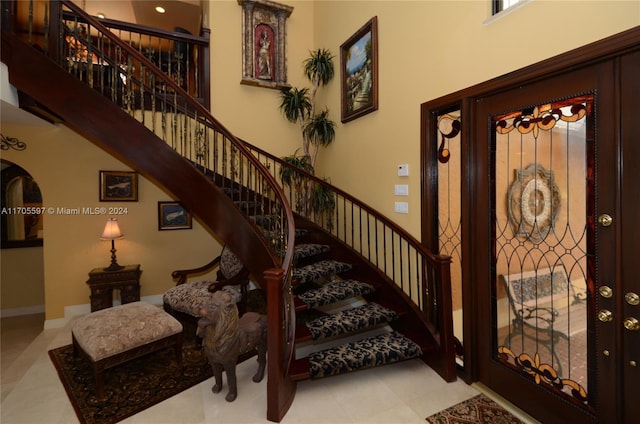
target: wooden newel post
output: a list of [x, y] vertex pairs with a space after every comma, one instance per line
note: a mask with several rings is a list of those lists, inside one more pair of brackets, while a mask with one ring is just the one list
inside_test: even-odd
[[266, 282], [267, 302], [267, 347], [268, 351], [267, 368], [267, 419], [279, 423], [288, 410], [294, 398], [297, 384], [288, 377], [289, 360], [293, 359], [289, 353], [293, 346], [293, 340], [289, 340], [291, 333], [287, 329], [294, 327], [296, 322], [292, 322], [289, 309], [294, 307], [288, 281], [286, 281], [284, 270], [276, 268], [265, 271], [264, 278]]

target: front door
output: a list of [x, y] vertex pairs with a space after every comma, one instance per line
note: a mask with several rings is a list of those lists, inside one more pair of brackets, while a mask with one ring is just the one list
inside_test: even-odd
[[471, 108], [475, 122], [470, 181], [477, 198], [472, 201], [470, 243], [476, 247], [470, 268], [477, 284], [477, 315], [491, 319], [477, 319], [477, 376], [480, 381], [543, 422], [603, 422], [630, 423], [640, 415], [640, 330], [640, 279], [636, 270], [640, 262], [640, 124], [638, 120], [640, 90], [636, 75], [640, 65], [637, 53], [476, 100]]

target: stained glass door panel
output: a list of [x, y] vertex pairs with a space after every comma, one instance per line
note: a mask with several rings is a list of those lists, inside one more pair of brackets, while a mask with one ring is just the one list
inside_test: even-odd
[[463, 332], [462, 264], [462, 233], [461, 180], [462, 176], [461, 163], [461, 110], [455, 110], [450, 112], [437, 115], [437, 133], [436, 137], [439, 142], [437, 152], [438, 198], [438, 253], [452, 257], [450, 267], [454, 332], [457, 354], [456, 358], [459, 366], [464, 366], [463, 345], [464, 341]]
[[572, 401], [587, 402], [589, 377], [588, 373], [587, 290], [588, 270], [587, 235], [588, 143], [589, 125], [593, 125], [593, 96], [577, 96], [568, 100], [554, 101], [491, 116], [494, 132], [494, 183], [495, 207], [493, 212], [495, 232], [494, 267], [495, 355], [498, 360]]

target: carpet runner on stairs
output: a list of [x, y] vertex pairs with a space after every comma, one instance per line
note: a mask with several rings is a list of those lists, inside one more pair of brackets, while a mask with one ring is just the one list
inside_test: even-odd
[[341, 273], [349, 270], [353, 267], [349, 264], [333, 260], [323, 260], [301, 267], [296, 267], [293, 271], [293, 275], [292, 277], [296, 284], [301, 285], [307, 283], [311, 283], [315, 281], [332, 275]]
[[340, 280], [329, 283], [320, 287], [303, 292], [296, 295], [296, 299], [301, 305], [295, 309], [299, 310], [304, 308], [313, 309], [339, 302], [348, 299], [360, 296], [365, 296], [373, 293], [376, 289], [369, 284], [355, 280]]
[[316, 341], [320, 341], [327, 338], [335, 337], [373, 328], [385, 323], [389, 323], [399, 317], [395, 312], [383, 307], [376, 303], [368, 303], [357, 307], [340, 311], [339, 313], [325, 315], [305, 323], [310, 333], [312, 340]]
[[418, 345], [400, 333], [394, 331], [373, 337], [353, 342], [314, 353], [309, 356], [309, 369], [311, 378], [316, 379], [379, 366], [419, 357], [423, 353]]
[[310, 258], [324, 253], [328, 252], [330, 249], [328, 245], [321, 244], [305, 243], [300, 244], [296, 244], [294, 248], [294, 260], [297, 261]]
[[[366, 303], [326, 315], [321, 309], [351, 299], [360, 304], [365, 297], [376, 292], [372, 285], [357, 280], [340, 278], [339, 274], [353, 269], [351, 264], [324, 258], [329, 255], [330, 249], [328, 245], [311, 243], [297, 243], [294, 252], [294, 263], [303, 264], [294, 267], [292, 275], [297, 313], [304, 312], [321, 316], [302, 320], [305, 331], [297, 331], [297, 342], [312, 341], [319, 344], [328, 339], [333, 340], [378, 328], [397, 319], [399, 314], [376, 303]], [[310, 354], [303, 362], [308, 362], [308, 371], [302, 373], [300, 377], [315, 379], [363, 369], [376, 367], [422, 356], [422, 350], [417, 344], [405, 336], [389, 328], [389, 332], [372, 337], [368, 337], [328, 349], [320, 350]], [[260, 210], [259, 206], [252, 202], [237, 202], [239, 208], [251, 215], [250, 219], [268, 235], [279, 223], [269, 215], [254, 214]], [[308, 230], [296, 229], [296, 239], [307, 236]]]
[[[330, 339], [338, 343], [340, 337], [360, 334], [361, 339], [327, 349], [320, 346], [308, 356], [293, 362], [290, 375], [296, 380], [311, 378], [315, 379], [388, 364], [419, 357], [423, 354], [421, 347], [409, 338], [385, 325], [397, 320], [398, 313], [375, 303], [361, 303], [376, 291], [373, 285], [352, 279], [343, 279], [339, 274], [353, 269], [351, 264], [329, 259], [331, 253], [328, 245], [301, 242], [300, 239], [308, 235], [310, 230], [295, 228], [295, 236], [297, 241], [294, 252], [294, 266], [292, 280], [296, 311], [300, 325], [307, 332], [297, 331], [296, 343], [307, 341], [322, 343]], [[280, 217], [262, 213], [263, 205], [255, 201], [238, 200], [242, 195], [242, 191], [231, 188], [222, 188], [254, 224], [260, 227], [267, 238], [279, 237], [284, 223]], [[372, 337], [366, 337], [365, 332], [370, 329], [389, 331]], [[326, 308], [340, 309], [340, 312], [326, 313]]]
[[[295, 268], [293, 272], [293, 278], [299, 291], [295, 294], [297, 312], [309, 311], [320, 313], [319, 317], [301, 320], [305, 323], [296, 329], [296, 343], [310, 342], [314, 343], [323, 343], [328, 340], [335, 341], [342, 337], [349, 336], [375, 329], [392, 322], [398, 318], [397, 313], [376, 303], [361, 303], [366, 296], [374, 293], [375, 289], [372, 285], [352, 279], [341, 280], [338, 274], [352, 269], [352, 265], [332, 260], [320, 260], [304, 266]], [[312, 353], [302, 361], [308, 363], [308, 371], [302, 373], [299, 377], [316, 379], [416, 358], [422, 355], [422, 349], [407, 337], [389, 328], [389, 332], [344, 344], [327, 349], [321, 349]], [[312, 258], [328, 252], [328, 247], [309, 243], [296, 245], [296, 256], [308, 263]], [[322, 308], [353, 299], [353, 304], [342, 305], [341, 310], [333, 313], [322, 313]]]

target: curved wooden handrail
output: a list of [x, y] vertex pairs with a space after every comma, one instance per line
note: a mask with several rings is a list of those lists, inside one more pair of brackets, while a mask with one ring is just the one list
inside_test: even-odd
[[[89, 23], [113, 44], [118, 46], [126, 55], [133, 58], [147, 68], [154, 76], [156, 82], [160, 81], [181, 98], [180, 107], [175, 108], [183, 113], [187, 112], [187, 107], [195, 111], [194, 117], [198, 122], [206, 124], [231, 142], [238, 151], [249, 161], [255, 169], [259, 171], [274, 194], [283, 204], [288, 206], [287, 200], [280, 186], [272, 175], [254, 155], [245, 147], [243, 142], [238, 139], [202, 105], [196, 101], [178, 84], [166, 74], [156, 69], [155, 65], [145, 56], [115, 35], [98, 20], [89, 15], [69, 0], [60, 0], [60, 3]], [[288, 248], [283, 258], [274, 265], [281, 265], [286, 271], [291, 265], [293, 257], [293, 234], [289, 234], [287, 241]], [[285, 210], [288, 228], [294, 228], [292, 210], [286, 206]], [[62, 55], [58, 55], [59, 59], [63, 59]]]
[[[243, 140], [246, 145], [267, 167], [274, 175], [279, 175], [285, 168], [290, 176], [295, 172], [299, 178], [295, 184], [289, 185], [287, 194], [291, 204], [298, 206], [297, 213], [319, 226], [358, 253], [391, 282], [406, 301], [412, 302], [420, 317], [438, 345], [441, 355], [435, 357], [434, 362], [429, 364], [448, 382], [456, 378], [450, 274], [451, 257], [434, 253], [418, 240], [397, 224], [373, 208], [353, 196], [308, 172], [295, 167], [283, 160]], [[335, 200], [336, 206], [329, 223], [326, 217], [299, 205], [301, 187], [310, 188], [321, 187], [323, 192], [331, 193]], [[339, 225], [331, 220], [341, 221], [343, 225]], [[392, 263], [391, 270], [386, 266]]]
[[424, 255], [435, 262], [443, 260], [447, 261], [450, 256], [435, 254], [425, 247], [422, 243], [400, 226], [370, 206], [348, 193], [320, 178], [304, 170], [292, 166], [282, 159], [244, 140], [240, 139], [250, 151], [254, 152], [259, 159], [262, 155], [282, 167], [290, 169], [319, 185], [327, 188], [338, 195], [359, 206], [369, 214], [384, 222], [387, 226], [391, 228], [409, 242]]

